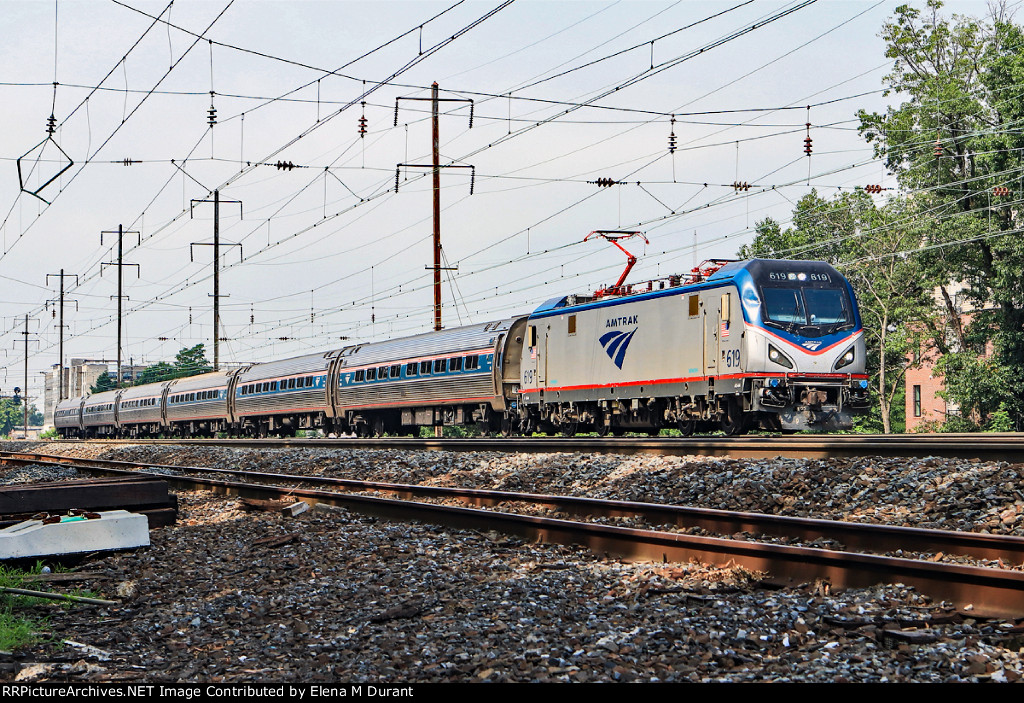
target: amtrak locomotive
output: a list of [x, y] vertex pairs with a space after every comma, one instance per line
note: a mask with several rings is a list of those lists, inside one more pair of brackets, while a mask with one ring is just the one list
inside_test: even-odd
[[66, 400], [58, 404], [54, 422], [61, 436], [91, 437], [204, 436], [222, 433], [252, 436], [293, 435], [298, 428], [340, 434], [417, 434], [423, 426], [470, 425], [505, 434], [658, 432], [672, 426], [686, 434], [719, 429], [733, 435], [755, 427], [775, 431], [831, 431], [851, 428], [853, 415], [868, 409], [868, 394], [863, 331], [852, 287], [834, 268], [821, 261], [751, 260], [698, 267], [689, 277], [673, 277], [632, 286], [615, 285], [591, 295], [552, 298], [528, 315], [375, 343], [351, 345], [343, 349]]

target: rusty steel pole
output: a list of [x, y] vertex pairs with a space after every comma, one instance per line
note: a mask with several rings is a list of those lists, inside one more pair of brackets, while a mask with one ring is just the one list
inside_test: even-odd
[[28, 322], [29, 318], [27, 314], [25, 316], [25, 337], [24, 352], [25, 356], [24, 369], [24, 390], [23, 397], [24, 439], [28, 440], [28, 401], [29, 397], [28, 386], [28, 352], [29, 330]]
[[118, 306], [117, 333], [117, 377], [116, 388], [121, 388], [122, 372], [121, 368], [122, 348], [122, 310], [123, 288], [123, 226], [119, 224], [118, 233], [118, 286], [117, 290]]
[[220, 311], [219, 300], [220, 296], [219, 247], [220, 243], [219, 230], [219, 190], [215, 189], [214, 196], [213, 254], [214, 292], [213, 296], [214, 328], [213, 340], [214, 344], [214, 371], [219, 370], [219, 345]]
[[64, 399], [64, 332], [64, 269], [60, 269], [59, 320], [59, 353], [58, 386], [58, 402]]
[[442, 329], [441, 306], [441, 262], [440, 199], [440, 165], [439, 142], [439, 87], [436, 81], [432, 84], [432, 129], [433, 183], [433, 262], [434, 316], [434, 328], [437, 332]]

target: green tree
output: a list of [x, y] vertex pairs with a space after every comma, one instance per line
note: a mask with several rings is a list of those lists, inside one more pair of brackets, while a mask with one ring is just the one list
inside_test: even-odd
[[[1008, 18], [1004, 5], [995, 5], [986, 20], [954, 15], [949, 19], [940, 15], [941, 2], [929, 0], [924, 11], [901, 5], [881, 32], [894, 67], [885, 80], [888, 93], [905, 96], [905, 101], [883, 114], [860, 112], [861, 130], [905, 190], [910, 191], [932, 225], [923, 231], [916, 262], [926, 279], [934, 283], [944, 310], [947, 332], [936, 327], [932, 345], [940, 352], [960, 355], [943, 363], [949, 400], [959, 405], [964, 417], [985, 425], [990, 414], [1001, 409], [1018, 429], [1024, 427], [1024, 398], [1007, 379], [1020, 378], [1024, 371], [1024, 240], [1019, 236], [1021, 209], [1018, 204], [1024, 184], [1021, 167], [1024, 137], [1024, 32]], [[978, 364], [965, 357], [978, 354], [991, 340], [992, 360], [982, 365], [995, 375], [977, 384]], [[972, 309], [969, 325], [961, 325], [960, 314], [963, 306]], [[1010, 188], [1011, 197], [999, 195], [995, 188]]]
[[[6, 436], [16, 427], [22, 427], [24, 423], [24, 408], [21, 403], [17, 404], [10, 398], [2, 398], [0, 401], [0, 436]], [[43, 423], [43, 416], [33, 404], [29, 408], [29, 426], [40, 425]]]
[[166, 362], [160, 362], [150, 366], [141, 372], [134, 385], [144, 385], [170, 379], [175, 377], [175, 367]]
[[205, 356], [205, 348], [204, 344], [198, 344], [190, 348], [182, 349], [176, 356], [174, 365], [175, 369], [175, 373], [177, 377], [183, 377], [207, 373], [213, 370], [212, 366]]
[[95, 394], [115, 389], [117, 386], [117, 382], [116, 375], [108, 372], [105, 372], [98, 377], [94, 385], [90, 386], [90, 394]]
[[[178, 352], [173, 364], [162, 361], [149, 367], [140, 373], [138, 378], [133, 385], [142, 385], [201, 374], [212, 371], [212, 366], [205, 356], [205, 347], [202, 343], [192, 347], [183, 349]], [[116, 388], [116, 378], [114, 374], [107, 373], [101, 375], [90, 389], [90, 393], [94, 394]]]

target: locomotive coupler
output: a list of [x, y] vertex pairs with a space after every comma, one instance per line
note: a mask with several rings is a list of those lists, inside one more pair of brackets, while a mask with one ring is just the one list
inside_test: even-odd
[[802, 391], [801, 396], [801, 403], [813, 408], [819, 408], [828, 401], [828, 395], [827, 391], [809, 388]]

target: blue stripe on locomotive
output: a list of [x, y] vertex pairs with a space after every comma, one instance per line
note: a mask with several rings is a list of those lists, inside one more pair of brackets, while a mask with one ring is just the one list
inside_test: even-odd
[[[607, 298], [570, 307], [572, 311], [586, 311], [702, 291], [725, 287], [736, 288], [739, 292], [743, 317], [745, 322], [798, 346], [812, 338], [802, 336], [780, 329], [766, 327], [761, 316], [762, 307], [754, 278], [750, 270], [752, 265], [774, 260], [755, 259], [747, 261], [729, 263], [711, 275], [703, 282], [669, 288], [622, 297]], [[826, 348], [862, 330], [862, 323], [854, 292], [846, 278], [840, 275], [851, 302], [854, 319], [854, 328], [840, 331], [812, 339], [821, 342], [821, 348]], [[533, 311], [529, 317], [533, 320], [560, 315], [566, 313], [566, 297], [551, 298]], [[799, 261], [802, 265], [823, 264], [815, 261]], [[758, 302], [753, 305], [750, 299], [751, 294]], [[786, 260], [787, 265], [798, 263]]]

